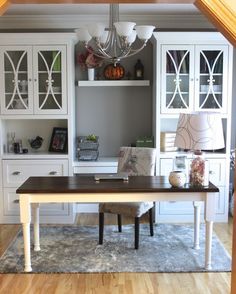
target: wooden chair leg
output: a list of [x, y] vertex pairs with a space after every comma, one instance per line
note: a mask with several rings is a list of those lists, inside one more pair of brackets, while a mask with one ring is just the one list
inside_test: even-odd
[[103, 240], [104, 226], [104, 213], [99, 213], [99, 244], [103, 244]]
[[149, 217], [150, 231], [150, 235], [153, 236], [154, 235], [153, 224], [153, 208], [152, 208], [150, 209], [149, 210]]
[[135, 244], [135, 249], [138, 249], [139, 247], [139, 224], [140, 222], [139, 219], [140, 221], [139, 217], [135, 217], [135, 233], [134, 231], [135, 235], [135, 240], [134, 244], [135, 242], [134, 246]]
[[122, 232], [122, 223], [121, 214], [119, 214], [117, 215], [118, 227], [118, 231], [121, 232]]

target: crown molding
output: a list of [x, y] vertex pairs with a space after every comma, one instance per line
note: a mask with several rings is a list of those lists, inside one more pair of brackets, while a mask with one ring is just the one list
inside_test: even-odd
[[[96, 22], [103, 21], [108, 23], [108, 16], [88, 15], [34, 15], [29, 16], [29, 15], [11, 16], [0, 16], [0, 30], [9, 29], [55, 29], [59, 30], [68, 29], [72, 29], [80, 27], [89, 23], [90, 22]], [[130, 21], [134, 21], [138, 24], [151, 24], [159, 28], [178, 28], [183, 29], [187, 27], [189, 29], [203, 29], [214, 28], [212, 24], [202, 15], [197, 15], [131, 15], [127, 15], [123, 18]], [[119, 19], [123, 20], [122, 15]]]

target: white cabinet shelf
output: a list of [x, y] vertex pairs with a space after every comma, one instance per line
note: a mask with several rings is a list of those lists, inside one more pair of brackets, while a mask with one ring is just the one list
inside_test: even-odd
[[78, 81], [78, 84], [76, 84], [80, 87], [86, 87], [97, 86], [95, 87], [102, 86], [140, 86], [150, 86], [150, 81], [148, 80], [117, 80], [113, 81], [107, 80], [99, 80], [95, 81]]
[[68, 154], [64, 154], [44, 152], [28, 152], [30, 153], [19, 154], [9, 153], [5, 153], [2, 155], [2, 159], [68, 159]]

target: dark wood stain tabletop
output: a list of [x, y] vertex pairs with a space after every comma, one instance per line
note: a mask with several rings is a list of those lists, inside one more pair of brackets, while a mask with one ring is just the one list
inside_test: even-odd
[[168, 177], [160, 176], [130, 176], [128, 183], [121, 180], [102, 180], [98, 182], [95, 181], [94, 176], [74, 176], [70, 177], [66, 176], [56, 177], [47, 177], [29, 177], [16, 191], [16, 193], [21, 194], [63, 193], [115, 193], [126, 192], [130, 193], [145, 192], [172, 192], [176, 193], [191, 192], [219, 192], [219, 189], [211, 183], [210, 183], [208, 187], [192, 186], [185, 184], [185, 186], [178, 188], [171, 187], [168, 180]]

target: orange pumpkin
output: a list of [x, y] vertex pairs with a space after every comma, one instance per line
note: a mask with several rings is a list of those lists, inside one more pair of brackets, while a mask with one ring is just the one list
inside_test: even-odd
[[123, 78], [125, 74], [125, 70], [124, 67], [119, 64], [113, 65], [115, 64], [109, 64], [105, 67], [104, 71], [104, 75], [106, 79], [111, 80], [118, 80]]

